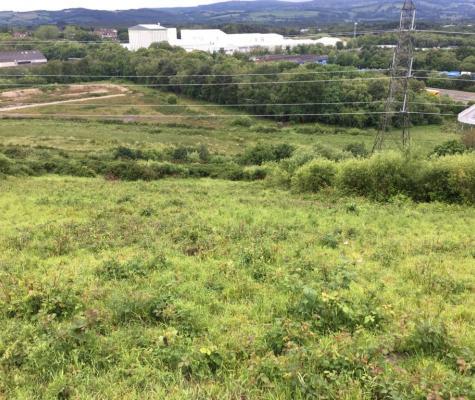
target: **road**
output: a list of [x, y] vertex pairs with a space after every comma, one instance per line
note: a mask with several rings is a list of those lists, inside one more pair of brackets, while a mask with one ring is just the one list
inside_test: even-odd
[[99, 96], [84, 98], [58, 101], [42, 103], [35, 103], [23, 105], [10, 106], [6, 107], [0, 108], [0, 112], [16, 111], [17, 110], [27, 109], [47, 106], [58, 105], [67, 103], [80, 102], [88, 101], [93, 100], [98, 100], [107, 99], [126, 96], [126, 94], [115, 94], [113, 95]]
[[427, 90], [436, 91], [437, 91], [442, 95], [446, 95], [453, 99], [454, 100], [466, 103], [473, 101], [475, 102], [475, 93], [473, 92], [468, 92], [453, 90], [434, 88], [427, 88]]

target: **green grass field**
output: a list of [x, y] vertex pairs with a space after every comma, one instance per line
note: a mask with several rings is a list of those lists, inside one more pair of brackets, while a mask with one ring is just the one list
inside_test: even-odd
[[[297, 194], [261, 179], [254, 182], [189, 178], [194, 168], [231, 169], [230, 180], [236, 169], [256, 168], [254, 164], [240, 164], [239, 156], [258, 143], [266, 145], [291, 144], [296, 152], [294, 163], [320, 145], [339, 153], [350, 143], [363, 143], [370, 149], [374, 138], [373, 130], [355, 130], [311, 124], [277, 124], [269, 120], [191, 119], [194, 110], [181, 110], [177, 121], [163, 119], [161, 110], [151, 111], [159, 119], [147, 122], [49, 119], [0, 119], [0, 399], [231, 399], [242, 400], [267, 399], [364, 399], [465, 400], [475, 398], [475, 215], [473, 205], [413, 202], [406, 196], [391, 196], [385, 203], [350, 197], [329, 188], [317, 194]], [[425, 159], [436, 145], [459, 137], [451, 124], [413, 128], [413, 152]], [[106, 172], [108, 164], [132, 169], [147, 166], [176, 178], [128, 182]], [[167, 98], [149, 91], [137, 93], [128, 101], [138, 105]], [[390, 133], [387, 147], [397, 149], [398, 130]], [[87, 166], [97, 166], [96, 177], [80, 178]], [[119, 148], [123, 157], [141, 151], [140, 160], [116, 157]], [[472, 171], [466, 154], [460, 174]], [[104, 107], [90, 107], [86, 112], [100, 115]], [[190, 146], [184, 157], [174, 150]], [[179, 175], [180, 163], [191, 169]], [[59, 112], [57, 105], [40, 112]], [[474, 181], [457, 175], [458, 183]], [[210, 150], [202, 158], [200, 145]], [[217, 109], [232, 115], [236, 111]]]
[[330, 194], [303, 196], [266, 188], [263, 184], [204, 180], [167, 180], [151, 183], [108, 182], [102, 179], [46, 177], [40, 178], [13, 178], [0, 182], [0, 267], [0, 399], [62, 398], [87, 399], [199, 398], [206, 399], [295, 399], [304, 398], [361, 399], [391, 398], [420, 399], [440, 394], [441, 398], [473, 398], [475, 391], [471, 365], [475, 351], [474, 248], [475, 215], [471, 207], [399, 202], [382, 205], [354, 198], [336, 198]]
[[[349, 143], [363, 143], [370, 149], [374, 140], [374, 131], [362, 132], [355, 136], [344, 132], [330, 135], [304, 134], [298, 132], [298, 125], [276, 130], [270, 133], [259, 133], [260, 126], [274, 126], [273, 122], [256, 120], [253, 127], [246, 129], [230, 126], [229, 120], [224, 127], [206, 126], [194, 126], [193, 122], [143, 124], [103, 123], [99, 121], [63, 121], [35, 119], [37, 120], [5, 120], [0, 122], [0, 144], [7, 146], [15, 145], [26, 146], [43, 146], [72, 151], [95, 151], [116, 146], [119, 144], [149, 148], [161, 148], [165, 146], [172, 146], [205, 144], [214, 152], [226, 154], [236, 154], [258, 143], [276, 144], [285, 142], [298, 147], [310, 148], [319, 144], [341, 149]], [[425, 126], [412, 129], [414, 150], [427, 153], [440, 143], [457, 138], [457, 134], [441, 126]], [[399, 132], [395, 131], [389, 135], [386, 147], [390, 149], [398, 149]]]

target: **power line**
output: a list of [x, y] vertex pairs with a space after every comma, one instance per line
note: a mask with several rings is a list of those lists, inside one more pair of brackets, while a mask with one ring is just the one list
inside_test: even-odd
[[438, 30], [416, 30], [416, 32], [421, 33], [419, 32], [425, 33], [444, 34], [466, 35], [475, 35], [475, 32], [459, 32]]
[[[211, 77], [237, 77], [270, 76], [276, 76], [280, 75], [289, 76], [312, 75], [350, 74], [362, 73], [361, 74], [380, 72], [386, 72], [391, 70], [387, 68], [385, 69], [369, 69], [322, 71], [310, 71], [288, 72], [283, 71], [271, 73], [253, 73], [231, 74], [186, 74], [164, 75], [100, 75], [78, 74], [0, 74], [0, 78], [4, 77], [11, 78], [35, 77], [40, 78], [42, 77], [47, 78], [55, 77], [62, 78], [118, 78], [128, 79], [137, 78], [170, 78]], [[448, 71], [422, 69], [414, 69], [413, 72], [421, 72], [446, 74]], [[475, 72], [468, 72], [467, 70], [466, 74], [475, 75]], [[425, 77], [416, 77], [419, 78], [427, 78]], [[449, 78], [453, 80], [457, 78]]]
[[[129, 84], [119, 84], [123, 87], [164, 87], [187, 86], [217, 86], [240, 85], [267, 85], [272, 84], [276, 85], [287, 84], [297, 84], [320, 83], [352, 81], [364, 81], [387, 80], [390, 78], [384, 77], [360, 78], [356, 77], [357, 78], [345, 78], [321, 80], [305, 80], [283, 81], [248, 82], [236, 82], [202, 83], [178, 83], [156, 84], [143, 84], [139, 83]], [[0, 83], [0, 86], [9, 87], [21, 86], [22, 87], [29, 87], [62, 86], [70, 86], [75, 83], [39, 83], [35, 84], [27, 83]], [[88, 84], [93, 86], [95, 84]]]
[[[123, 107], [146, 108], [152, 107], [163, 108], [223, 108], [256, 107], [273, 106], [277, 107], [306, 106], [329, 105], [359, 105], [380, 104], [385, 102], [385, 100], [364, 101], [342, 102], [318, 102], [296, 103], [252, 103], [230, 104], [151, 104], [118, 104], [96, 103], [80, 103], [74, 104], [73, 101], [81, 101], [81, 99], [70, 100], [70, 103], [33, 103], [21, 105], [16, 109], [42, 107], [54, 107], [58, 106], [63, 107], [95, 107], [118, 108]], [[462, 107], [466, 108], [466, 104], [446, 103], [416, 102], [412, 102], [411, 104], [419, 105], [434, 106]], [[17, 106], [6, 106], [4, 109], [0, 108], [0, 112], [9, 111], [8, 108]], [[400, 103], [403, 101], [394, 101]], [[100, 96], [96, 99], [99, 100]]]
[[[356, 77], [354, 78], [344, 78], [320, 80], [304, 80], [282, 81], [245, 82], [227, 82], [211, 83], [207, 82], [203, 83], [181, 83], [151, 84], [135, 83], [119, 84], [123, 87], [165, 87], [188, 86], [217, 86], [240, 85], [266, 85], [273, 84], [275, 85], [290, 84], [327, 83], [332, 82], [357, 81], [368, 81], [389, 80], [389, 77], [376, 77], [362, 78]], [[0, 87], [35, 87], [70, 86], [78, 82], [73, 82], [69, 83], [0, 83]], [[470, 82], [475, 83], [474, 79], [443, 78], [435, 77], [430, 77], [412, 76], [411, 79], [427, 80], [428, 79], [440, 80], [456, 82]], [[93, 86], [101, 83], [89, 83], [82, 86], [92, 85]], [[394, 79], [402, 79], [404, 78], [397, 77]]]
[[[301, 113], [279, 114], [212, 114], [190, 115], [151, 115], [129, 114], [118, 115], [110, 114], [62, 114], [56, 113], [52, 114], [32, 113], [28, 114], [24, 113], [8, 114], [0, 114], [0, 118], [8, 117], [12, 118], [35, 117], [57, 117], [80, 118], [132, 118], [145, 119], [149, 118], [153, 119], [162, 118], [225, 118], [252, 117], [260, 117], [265, 118], [276, 117], [280, 118], [298, 116], [302, 117], [307, 116], [318, 116], [363, 115], [399, 114], [401, 113], [397, 111], [392, 112], [378, 111], [364, 111], [360, 112], [340, 112], [318, 113]], [[455, 116], [458, 114], [448, 113], [420, 112], [414, 111], [409, 114], [426, 115]]]
[[290, 72], [259, 73], [226, 74], [189, 74], [177, 75], [179, 74], [171, 75], [98, 75], [76, 74], [0, 74], [0, 77], [62, 77], [85, 78], [177, 78], [200, 77], [237, 77], [260, 76], [291, 75], [320, 75], [350, 73], [361, 73], [384, 72], [388, 71], [389, 69], [364, 69], [362, 70], [347, 70], [325, 71], [312, 71]]

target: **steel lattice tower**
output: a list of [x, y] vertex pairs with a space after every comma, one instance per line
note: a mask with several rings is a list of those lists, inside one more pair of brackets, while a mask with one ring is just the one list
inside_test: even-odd
[[[402, 144], [404, 148], [408, 148], [410, 144], [410, 123], [409, 100], [409, 81], [412, 75], [413, 63], [414, 58], [413, 53], [414, 48], [413, 39], [413, 33], [415, 29], [416, 8], [413, 0], [405, 0], [404, 4], [401, 11], [399, 32], [398, 33], [398, 43], [394, 51], [392, 64], [390, 69], [389, 92], [385, 105], [384, 113], [382, 115], [378, 132], [374, 145], [373, 151], [382, 149], [383, 144], [386, 132], [390, 126], [395, 114], [401, 115], [402, 131]], [[401, 108], [397, 110], [397, 104], [402, 104]]]

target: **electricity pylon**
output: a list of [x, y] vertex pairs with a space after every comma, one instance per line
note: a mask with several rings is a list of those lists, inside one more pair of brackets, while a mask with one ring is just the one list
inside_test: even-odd
[[[405, 0], [404, 4], [401, 10], [400, 21], [400, 25], [398, 33], [398, 43], [394, 51], [392, 63], [390, 70], [389, 91], [385, 106], [384, 112], [381, 118], [380, 125], [373, 148], [373, 151], [382, 149], [386, 133], [391, 124], [395, 114], [400, 114], [402, 121], [402, 145], [406, 150], [410, 145], [410, 121], [409, 98], [409, 82], [412, 75], [414, 55], [413, 33], [415, 29], [416, 9], [414, 2], [411, 0]], [[397, 104], [402, 104], [401, 108], [398, 110]]]

